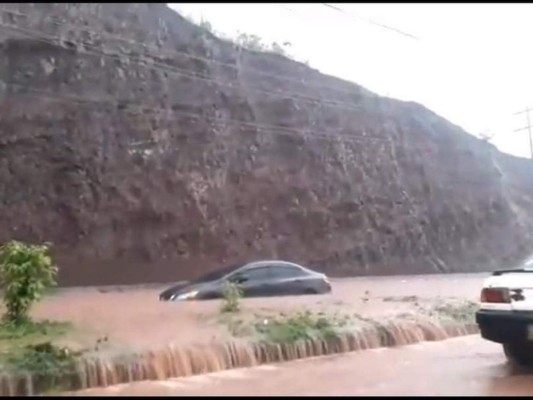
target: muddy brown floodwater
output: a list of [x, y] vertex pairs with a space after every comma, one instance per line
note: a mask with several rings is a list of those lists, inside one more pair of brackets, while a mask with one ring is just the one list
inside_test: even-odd
[[[158, 295], [165, 286], [153, 288], [135, 288], [118, 291], [107, 291], [95, 288], [80, 288], [66, 289], [46, 299], [35, 307], [35, 317], [72, 321], [85, 332], [91, 332], [93, 337], [104, 335], [125, 345], [151, 349], [155, 343], [182, 342], [201, 342], [225, 336], [213, 323], [200, 323], [217, 314], [220, 302], [216, 301], [174, 302], [159, 302]], [[488, 274], [454, 274], [446, 275], [402, 276], [388, 277], [337, 279], [332, 282], [333, 290], [330, 295], [292, 296], [289, 301], [287, 297], [246, 299], [244, 303], [245, 311], [277, 311], [311, 308], [329, 311], [354, 311], [366, 316], [401, 312], [412, 308], [412, 303], [406, 302], [382, 301], [388, 297], [417, 296], [421, 298], [453, 297], [477, 300], [482, 281]]]
[[499, 345], [485, 341], [476, 334], [439, 342], [426, 342], [401, 347], [373, 349], [346, 354], [229, 371], [164, 381], [140, 382], [78, 392], [77, 395], [108, 396], [142, 396], [146, 395], [163, 396], [258, 396], [264, 395], [283, 396], [293, 396], [406, 395], [450, 395], [533, 396], [533, 380], [530, 371], [513, 369], [506, 361]]
[[[220, 324], [214, 321], [220, 305], [219, 301], [162, 302], [158, 301], [158, 294], [166, 286], [151, 288], [136, 288], [113, 291], [91, 288], [75, 288], [62, 290], [37, 305], [34, 313], [37, 318], [72, 321], [80, 332], [86, 332], [86, 341], [105, 335], [116, 348], [120, 345], [141, 350], [158, 348], [171, 342], [185, 343], [227, 339], [228, 332], [220, 329]], [[332, 294], [320, 295], [245, 299], [243, 303], [244, 312], [296, 310], [309, 308], [330, 312], [356, 312], [365, 316], [397, 313], [413, 309], [414, 301], [384, 301], [384, 299], [416, 296], [422, 300], [443, 297], [453, 297], [477, 300], [483, 280], [488, 274], [452, 274], [448, 275], [429, 275], [338, 279], [332, 281]]]
[[[229, 335], [216, 320], [220, 303], [216, 301], [159, 302], [158, 295], [166, 286], [159, 287], [123, 289], [119, 291], [105, 290], [94, 288], [79, 288], [65, 289], [39, 303], [34, 310], [35, 317], [71, 321], [85, 334], [77, 336], [73, 342], [93, 343], [95, 339], [105, 335], [116, 350], [121, 347], [143, 350], [171, 343], [203, 343], [214, 340], [225, 340]], [[246, 299], [243, 305], [245, 313], [307, 309], [315, 309], [328, 312], [355, 312], [367, 316], [397, 313], [413, 309], [414, 302], [396, 301], [383, 301], [384, 298], [412, 296], [428, 299], [439, 297], [455, 297], [476, 300], [483, 280], [488, 274], [455, 274], [449, 275], [400, 276], [388, 277], [337, 279], [332, 282], [333, 292], [326, 295], [298, 296], [287, 297]]]
[[[118, 290], [91, 288], [74, 288], [62, 290], [48, 297], [36, 306], [33, 317], [72, 321], [74, 329], [58, 341], [73, 348], [84, 348], [97, 357], [86, 358], [80, 371], [81, 387], [87, 388], [152, 379], [168, 382], [169, 377], [188, 376], [243, 366], [254, 367], [258, 365], [319, 355], [411, 343], [427, 340], [439, 340], [476, 331], [476, 327], [465, 322], [455, 326], [445, 326], [434, 320], [419, 321], [399, 314], [406, 313], [412, 316], [421, 316], [434, 305], [449, 305], [453, 298], [461, 300], [477, 300], [485, 274], [462, 274], [455, 275], [404, 276], [332, 280], [333, 293], [323, 295], [299, 296], [271, 298], [248, 298], [242, 300], [242, 309], [236, 317], [244, 324], [243, 319], [264, 318], [266, 322], [271, 316], [307, 310], [344, 318], [344, 322], [357, 319], [359, 326], [354, 332], [347, 332], [338, 342], [330, 343], [312, 341], [291, 346], [256, 346], [244, 337], [234, 337], [236, 332], [222, 316], [219, 301], [161, 302], [157, 294], [165, 287], [125, 288]], [[26, 382], [27, 392], [33, 394], [33, 386]], [[295, 387], [293, 393], [298, 394], [299, 389]]]

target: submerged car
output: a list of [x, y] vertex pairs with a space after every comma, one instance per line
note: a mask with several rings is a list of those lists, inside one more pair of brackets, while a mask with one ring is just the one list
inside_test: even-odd
[[513, 363], [529, 366], [533, 365], [533, 269], [531, 265], [526, 265], [525, 268], [497, 271], [484, 282], [481, 294], [481, 305], [476, 314], [476, 320], [483, 338], [490, 341], [502, 344], [505, 355]]
[[160, 300], [168, 300], [179, 290], [191, 284], [189, 283], [191, 282], [179, 282], [168, 288], [162, 292], [161, 292], [159, 296]]
[[196, 299], [200, 300], [222, 298], [226, 283], [236, 283], [241, 289], [244, 297], [258, 297], [309, 294], [319, 294], [331, 292], [331, 285], [326, 275], [309, 269], [294, 263], [282, 261], [259, 261], [241, 265], [235, 265], [212, 272], [185, 286], [170, 288], [160, 294], [160, 300], [180, 301]]

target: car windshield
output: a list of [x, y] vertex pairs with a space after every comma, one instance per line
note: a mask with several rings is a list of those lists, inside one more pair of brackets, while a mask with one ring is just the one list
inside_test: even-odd
[[212, 282], [210, 281], [215, 281], [234, 271], [242, 266], [242, 264], [235, 264], [219, 269], [215, 270], [204, 275], [198, 278], [192, 282], [194, 284]]

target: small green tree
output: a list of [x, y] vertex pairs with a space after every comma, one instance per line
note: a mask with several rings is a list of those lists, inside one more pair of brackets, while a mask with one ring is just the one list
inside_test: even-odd
[[241, 33], [236, 37], [235, 41], [238, 45], [246, 49], [254, 51], [264, 51], [267, 47], [263, 42], [259, 36], [252, 34]]
[[286, 56], [286, 52], [284, 48], [279, 44], [276, 42], [272, 42], [271, 47], [271, 51], [274, 53], [281, 55]]
[[243, 293], [241, 288], [236, 283], [230, 282], [225, 282], [224, 285], [222, 295], [223, 293], [223, 303], [221, 309], [222, 312], [227, 313], [232, 313], [240, 311], [240, 304]]
[[213, 34], [214, 32], [214, 30], [210, 22], [202, 18], [199, 24], [200, 27], [204, 29]]
[[32, 304], [41, 299], [47, 288], [56, 284], [57, 267], [53, 263], [49, 253], [49, 247], [45, 245], [31, 245], [15, 241], [11, 241], [0, 248], [0, 276], [3, 288], [3, 299], [6, 309], [5, 319], [12, 323], [19, 324], [28, 321], [28, 314]]

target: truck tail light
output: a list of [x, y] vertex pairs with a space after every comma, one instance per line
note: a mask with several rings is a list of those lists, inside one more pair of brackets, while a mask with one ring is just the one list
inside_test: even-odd
[[510, 303], [510, 296], [508, 288], [483, 288], [481, 294], [481, 303]]

